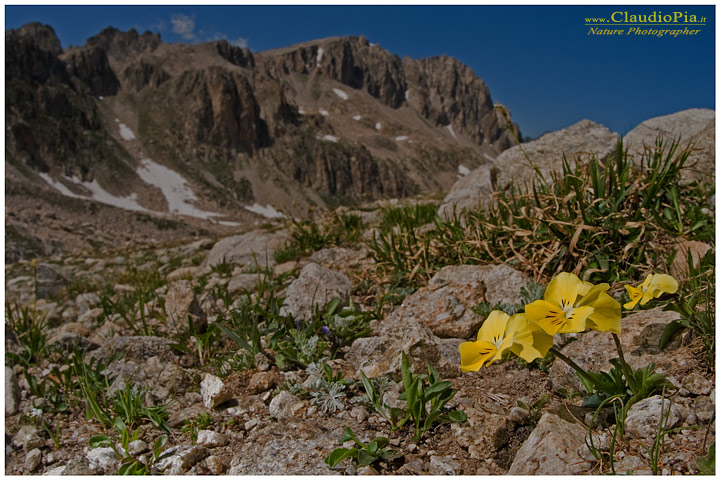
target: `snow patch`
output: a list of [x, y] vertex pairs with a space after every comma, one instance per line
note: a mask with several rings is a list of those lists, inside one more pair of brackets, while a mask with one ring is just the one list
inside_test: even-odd
[[62, 194], [69, 197], [76, 198], [87, 198], [77, 194], [73, 192], [69, 189], [62, 183], [58, 181], [56, 181], [46, 173], [39, 173], [39, 176], [44, 180], [50, 185], [57, 190]]
[[263, 216], [267, 218], [279, 218], [283, 217], [283, 214], [274, 209], [271, 205], [262, 206], [261, 204], [256, 203], [251, 206], [244, 206], [245, 209]]
[[458, 167], [458, 174], [462, 176], [465, 176], [469, 174], [470, 173], [470, 169], [467, 167], [461, 164]]
[[340, 89], [334, 88], [333, 87], [333, 92], [339, 97], [343, 100], [348, 100], [349, 97], [347, 93]]
[[458, 140], [458, 138], [456, 134], [453, 129], [452, 125], [447, 125], [446, 127], [450, 133], [452, 137], [456, 140]]
[[408, 139], [408, 136], [399, 136], [394, 139], [399, 142], [400, 142], [404, 141]]
[[137, 173], [143, 181], [160, 189], [167, 200], [168, 208], [171, 213], [190, 216], [203, 219], [207, 219], [221, 214], [211, 212], [207, 212], [196, 208], [192, 203], [198, 199], [188, 184], [185, 178], [176, 172], [147, 158], [141, 160], [141, 164], [137, 171]]
[[74, 178], [72, 180], [76, 183], [81, 185], [92, 193], [92, 199], [99, 202], [127, 210], [145, 212], [151, 212], [151, 210], [147, 209], [139, 204], [137, 200], [137, 194], [133, 193], [127, 197], [119, 197], [115, 196], [103, 189], [96, 179], [91, 182], [82, 182], [78, 179]]
[[328, 116], [329, 114], [329, 112], [328, 111], [324, 109], [320, 109], [319, 112], [322, 116]]
[[409, 90], [406, 90], [405, 93], [405, 100], [408, 101], [409, 99]]
[[104, 97], [102, 96], [98, 96], [99, 101], [100, 100], [104, 100]]
[[298, 111], [298, 113], [302, 115], [306, 113], [305, 112], [303, 108], [299, 108]]
[[120, 131], [120, 135], [124, 140], [128, 141], [133, 140], [135, 139], [135, 135], [133, 131], [123, 123], [119, 124]]
[[494, 160], [496, 159], [490, 156], [486, 153], [483, 154], [486, 159], [492, 162], [496, 161]]
[[361, 120], [362, 116], [360, 115], [356, 115], [352, 117], [353, 119], [357, 121]]
[[338, 142], [338, 138], [332, 135], [326, 135], [322, 137], [322, 140], [331, 142], [336, 143]]
[[379, 122], [377, 122], [375, 126], [376, 130], [378, 130], [378, 131], [382, 129], [382, 124]]
[[318, 68], [320, 65], [320, 63], [324, 53], [324, 49], [321, 47], [319, 47], [317, 52], [316, 61]]
[[115, 123], [119, 123], [120, 122], [119, 118], [116, 118], [114, 119]]

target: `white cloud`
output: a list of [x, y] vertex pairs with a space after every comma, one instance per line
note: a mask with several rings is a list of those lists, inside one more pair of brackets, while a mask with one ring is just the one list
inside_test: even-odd
[[248, 46], [248, 39], [246, 38], [238, 37], [238, 38], [234, 40], [230, 40], [229, 43], [235, 46], [242, 48], [247, 48]]
[[174, 14], [171, 18], [172, 28], [173, 32], [177, 34], [182, 36], [183, 39], [190, 40], [195, 38], [195, 23], [194, 14], [192, 17], [182, 14]]

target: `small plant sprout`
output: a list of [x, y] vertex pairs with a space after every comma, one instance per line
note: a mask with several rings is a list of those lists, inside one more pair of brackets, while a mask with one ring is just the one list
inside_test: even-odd
[[376, 437], [371, 441], [367, 443], [361, 442], [350, 428], [344, 426], [344, 434], [340, 440], [341, 444], [352, 440], [355, 445], [350, 448], [338, 448], [332, 451], [324, 460], [332, 469], [342, 460], [346, 458], [353, 458], [360, 466], [368, 466], [380, 460], [390, 461], [401, 456], [394, 450], [385, 449], [389, 444], [389, 440], [385, 437]]

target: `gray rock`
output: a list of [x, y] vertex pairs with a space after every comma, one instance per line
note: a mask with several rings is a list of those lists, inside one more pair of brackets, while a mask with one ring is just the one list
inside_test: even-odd
[[449, 456], [438, 456], [434, 455], [430, 457], [428, 473], [432, 475], [454, 475], [461, 474], [460, 467], [460, 463], [455, 459]]
[[232, 277], [228, 283], [227, 290], [232, 296], [246, 291], [250, 292], [254, 291], [256, 287], [263, 279], [265, 275], [255, 274], [240, 274]]
[[179, 475], [185, 472], [208, 455], [208, 448], [198, 445], [183, 445], [181, 446], [172, 447], [166, 451], [167, 456], [156, 463], [157, 468], [162, 471], [167, 475]]
[[66, 273], [63, 268], [58, 265], [45, 263], [41, 263], [37, 266], [36, 277], [36, 293], [38, 298], [49, 298], [55, 296], [61, 292], [68, 283], [68, 278]]
[[693, 395], [709, 395], [714, 389], [713, 382], [697, 372], [692, 372], [684, 377], [681, 384]]
[[189, 330], [188, 321], [188, 317], [192, 318], [194, 328], [196, 332], [203, 332], [207, 324], [207, 317], [205, 313], [199, 305], [190, 281], [186, 280], [179, 280], [170, 283], [165, 300], [166, 323], [173, 333], [186, 334]]
[[[621, 332], [619, 336], [627, 362], [635, 369], [647, 366], [653, 361], [656, 365], [656, 371], [668, 371], [670, 367], [684, 360], [682, 350], [676, 352], [677, 346], [673, 347], [672, 342], [661, 352], [658, 347], [660, 337], [666, 325], [673, 320], [680, 318], [679, 313], [658, 309], [642, 310], [623, 318]], [[589, 331], [578, 336], [576, 341], [570, 343], [560, 351], [589, 372], [609, 371], [612, 366], [609, 360], [618, 356], [614, 341], [610, 334], [593, 331]], [[569, 390], [584, 391], [574, 371], [562, 361], [555, 361], [549, 373], [554, 389], [563, 388]]]
[[93, 309], [89, 309], [83, 313], [78, 317], [78, 322], [86, 326], [90, 326], [94, 324], [94, 323], [100, 316], [104, 314], [104, 310], [101, 308], [95, 308]]
[[210, 251], [195, 273], [195, 277], [211, 272], [211, 267], [224, 261], [233, 264], [241, 264], [247, 266], [271, 267], [275, 264], [274, 257], [275, 250], [282, 248], [289, 237], [286, 231], [271, 232], [263, 230], [254, 230], [244, 234], [225, 238], [217, 242]]
[[86, 458], [76, 458], [71, 460], [64, 466], [59, 474], [65, 476], [93, 475], [94, 473], [90, 467]]
[[507, 474], [512, 475], [570, 475], [583, 473], [589, 471], [593, 463], [582, 459], [578, 452], [587, 448], [585, 444], [586, 428], [581, 424], [573, 424], [565, 421], [556, 415], [544, 413], [537, 426], [519, 449]]
[[365, 262], [367, 258], [367, 251], [364, 249], [359, 250], [336, 247], [332, 247], [319, 250], [311, 255], [310, 261], [318, 264], [324, 267], [339, 270], [347, 270], [357, 266]]
[[283, 390], [275, 397], [271, 400], [269, 407], [269, 412], [270, 416], [280, 419], [293, 417], [293, 408], [295, 404], [299, 402], [299, 399], [287, 391]]
[[280, 313], [290, 315], [297, 319], [305, 319], [313, 316], [316, 304], [322, 309], [328, 302], [335, 298], [339, 298], [342, 306], [347, 305], [352, 284], [348, 278], [342, 273], [327, 269], [314, 263], [309, 263], [302, 270], [298, 278], [291, 283], [286, 292], [285, 302]]
[[174, 270], [168, 274], [166, 278], [168, 282], [172, 282], [178, 280], [186, 279], [187, 280], [192, 279], [198, 267], [194, 266], [190, 266], [188, 267], [181, 267]]
[[264, 372], [256, 372], [251, 378], [248, 384], [247, 391], [251, 394], [256, 394], [264, 392], [270, 389], [278, 383], [279, 376], [276, 372], [270, 371], [266, 371]]
[[542, 173], [546, 181], [551, 182], [551, 172], [562, 172], [563, 154], [572, 165], [578, 161], [585, 162], [589, 161], [593, 156], [602, 159], [614, 152], [618, 140], [618, 136], [605, 127], [588, 120], [581, 120], [580, 122], [561, 130], [545, 134], [537, 140], [513, 147], [501, 153], [494, 161], [493, 170], [496, 174], [496, 190], [507, 190], [513, 183], [517, 189], [524, 190], [526, 185], [531, 188], [533, 180], [536, 176], [536, 169]]
[[131, 360], [142, 363], [152, 357], [158, 356], [162, 361], [174, 364], [178, 356], [169, 344], [173, 343], [170, 339], [152, 336], [128, 336], [126, 337], [114, 337], [107, 339], [99, 349], [92, 351], [89, 355], [94, 358], [106, 362], [114, 355], [122, 353], [124, 360]]
[[714, 177], [715, 156], [714, 133], [715, 111], [708, 109], [688, 109], [671, 114], [652, 118], [644, 121], [628, 133], [623, 139], [624, 145], [639, 164], [644, 149], [654, 150], [658, 136], [661, 135], [664, 142], [680, 141], [679, 149], [683, 149], [691, 144], [694, 148], [687, 161], [688, 169], [682, 175], [688, 180], [697, 179], [702, 180]]
[[705, 424], [711, 421], [715, 413], [715, 407], [713, 402], [710, 396], [700, 396], [696, 398], [694, 403], [695, 407], [695, 411], [697, 418], [701, 423]]
[[528, 277], [507, 265], [489, 265], [481, 266], [461, 265], [444, 267], [428, 282], [428, 286], [420, 289], [404, 301], [408, 313], [423, 321], [435, 335], [445, 338], [465, 338], [474, 337], [480, 325], [484, 319], [470, 309], [483, 301], [494, 305], [499, 302], [512, 304], [520, 301], [520, 289], [529, 281]]
[[97, 472], [107, 474], [116, 474], [119, 467], [120, 459], [111, 447], [100, 447], [98, 448], [94, 448], [89, 450], [86, 455], [90, 468]]
[[222, 447], [228, 443], [228, 438], [224, 435], [220, 433], [209, 430], [200, 430], [197, 435], [197, 439], [196, 444], [204, 446], [210, 448]]
[[232, 393], [220, 378], [211, 374], [205, 374], [205, 376], [201, 383], [201, 393], [204, 405], [210, 409], [214, 408], [231, 399], [232, 397]]
[[445, 220], [452, 218], [454, 212], [459, 213], [463, 210], [471, 211], [483, 206], [491, 201], [491, 194], [494, 190], [493, 181], [492, 162], [482, 165], [454, 183], [452, 187], [445, 197], [442, 204], [438, 210], [438, 215]]
[[141, 439], [133, 441], [128, 444], [128, 454], [136, 457], [145, 452], [149, 449], [148, 443]]
[[222, 475], [226, 470], [228, 466], [226, 462], [219, 456], [211, 455], [205, 459], [205, 463], [207, 467], [213, 475]]
[[168, 425], [173, 428], [177, 427], [181, 425], [187, 420], [197, 417], [198, 415], [202, 415], [208, 413], [208, 408], [202, 403], [196, 403], [188, 407], [179, 411], [171, 413], [168, 421]]
[[90, 292], [77, 295], [75, 299], [75, 303], [78, 310], [78, 315], [81, 315], [88, 311], [93, 307], [99, 303], [99, 295], [94, 292]]
[[526, 423], [529, 416], [529, 411], [521, 407], [517, 406], [513, 407], [508, 416], [511, 421], [518, 424], [522, 424]]
[[680, 424], [682, 420], [679, 407], [674, 403], [671, 408], [670, 399], [663, 399], [661, 396], [657, 395], [638, 402], [630, 407], [625, 422], [625, 428], [628, 433], [635, 438], [654, 439], [658, 431], [658, 427], [663, 417], [668, 419], [663, 421], [665, 429], [670, 429]]
[[711, 248], [707, 243], [691, 240], [682, 240], [674, 247], [675, 257], [670, 268], [670, 273], [679, 283], [688, 279], [688, 250], [690, 254], [694, 268], [698, 268], [700, 261]]
[[31, 473], [37, 469], [40, 464], [42, 460], [42, 453], [39, 448], [35, 448], [26, 453], [24, 465], [26, 473]]
[[5, 411], [6, 415], [14, 415], [19, 412], [20, 392], [18, 384], [12, 368], [5, 366]]
[[37, 426], [32, 425], [23, 425], [12, 438], [12, 445], [18, 448], [21, 448], [27, 452], [33, 449], [42, 447], [45, 443], [43, 439], [39, 435]]

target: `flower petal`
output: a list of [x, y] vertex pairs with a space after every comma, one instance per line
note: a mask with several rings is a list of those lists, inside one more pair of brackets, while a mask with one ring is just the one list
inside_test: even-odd
[[574, 304], [577, 298], [579, 290], [582, 286], [582, 281], [576, 275], [566, 272], [562, 272], [552, 279], [545, 292], [544, 299], [550, 302], [563, 307]]
[[549, 335], [540, 328], [533, 328], [532, 325], [537, 325], [527, 321], [528, 327], [518, 332], [514, 336], [514, 342], [510, 350], [525, 361], [530, 362], [537, 358], [544, 358], [553, 344], [553, 336]]
[[525, 313], [528, 319], [534, 322], [549, 335], [554, 335], [564, 326], [567, 321], [564, 311], [557, 305], [545, 300], [537, 300], [525, 306]]
[[576, 308], [566, 314], [567, 322], [560, 330], [561, 333], [573, 333], [585, 331], [587, 318], [594, 312], [594, 308], [589, 306], [584, 306]]
[[497, 349], [494, 344], [486, 341], [477, 341], [473, 342], [463, 342], [459, 345], [459, 349], [461, 360], [461, 370], [466, 372], [469, 371], [476, 371], [480, 369], [484, 363], [490, 360], [495, 356]]
[[630, 302], [624, 304], [623, 307], [628, 310], [632, 310], [637, 304], [641, 299], [643, 297], [643, 293], [641, 289], [634, 287], [630, 285], [625, 285], [625, 287], [631, 300]]
[[587, 326], [592, 329], [602, 332], [608, 331], [613, 333], [620, 334], [621, 307], [619, 303], [605, 292], [609, 289], [609, 284], [601, 284], [592, 288], [579, 302], [578, 306], [591, 306], [594, 310], [587, 320]]
[[499, 310], [495, 310], [490, 313], [481, 326], [478, 332], [477, 340], [482, 340], [495, 343], [500, 339], [504, 338], [507, 325], [510, 316]]
[[672, 276], [665, 274], [655, 274], [652, 279], [649, 286], [648, 290], [652, 290], [655, 298], [659, 297], [663, 293], [667, 293], [672, 294], [678, 291], [678, 283]]

